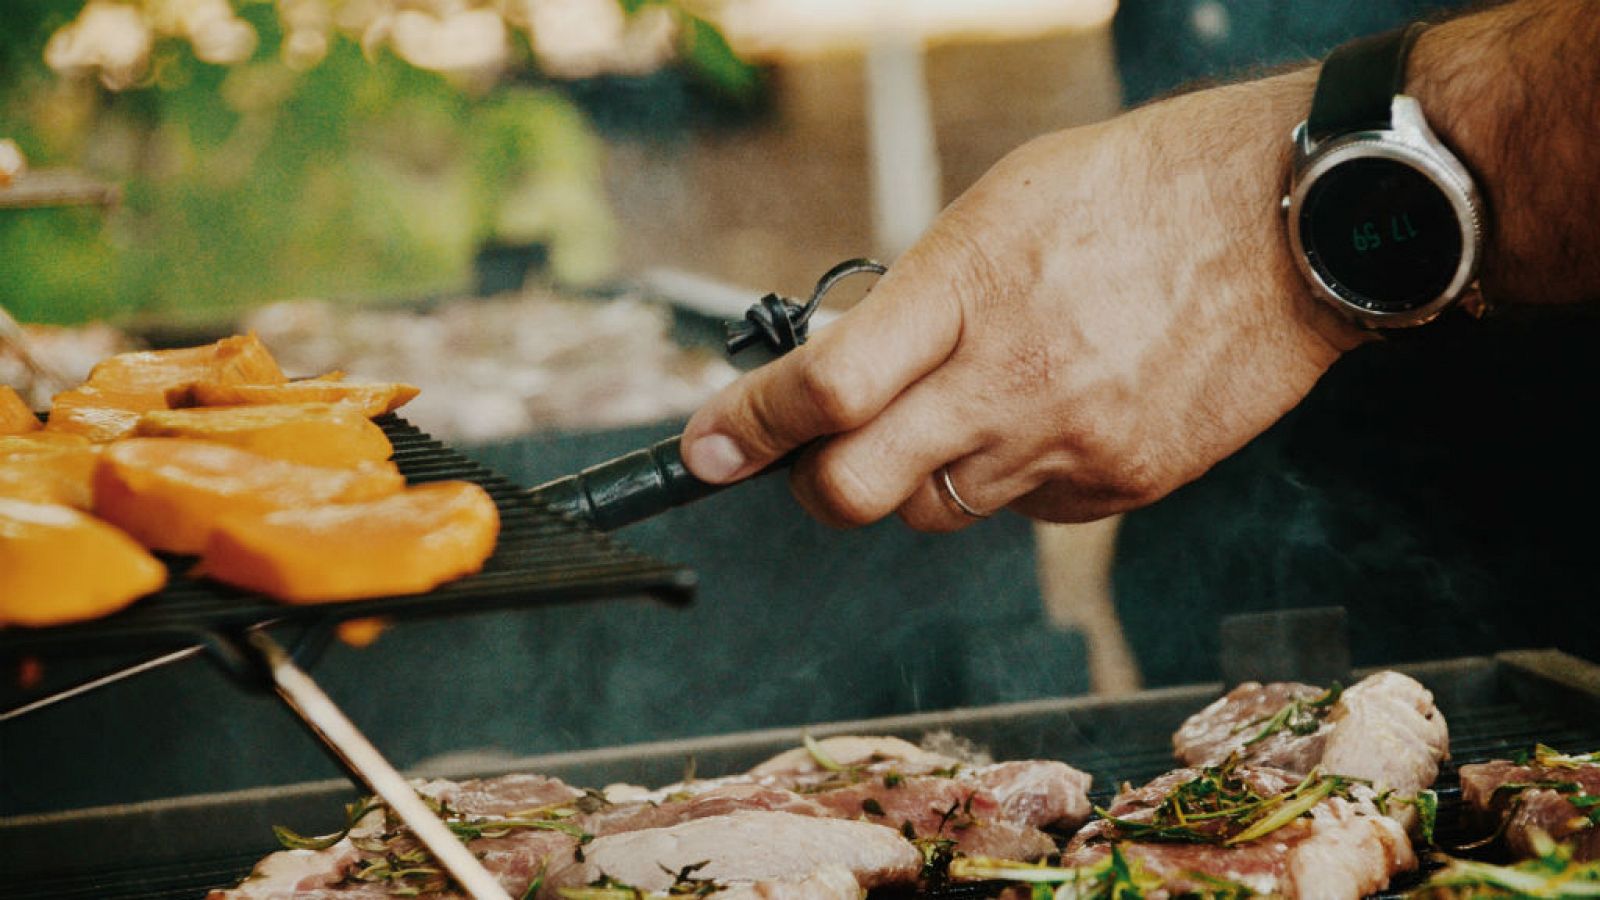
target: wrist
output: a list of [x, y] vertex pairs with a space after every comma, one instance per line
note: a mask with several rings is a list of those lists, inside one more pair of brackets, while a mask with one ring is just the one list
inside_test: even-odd
[[1473, 173], [1490, 214], [1480, 281], [1485, 295], [1500, 304], [1560, 304], [1592, 299], [1600, 292], [1600, 264], [1592, 250], [1595, 229], [1591, 211], [1600, 200], [1594, 176], [1593, 86], [1600, 78], [1592, 43], [1600, 37], [1589, 4], [1528, 0], [1436, 25], [1423, 34], [1413, 50], [1407, 75], [1407, 92], [1417, 98], [1437, 134]]

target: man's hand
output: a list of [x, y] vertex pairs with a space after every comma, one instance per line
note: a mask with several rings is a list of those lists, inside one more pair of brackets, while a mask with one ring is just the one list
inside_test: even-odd
[[955, 530], [973, 521], [950, 503], [934, 480], [944, 465], [965, 502], [981, 511], [1008, 507], [1052, 521], [1085, 521], [1146, 504], [1197, 477], [1263, 430], [1301, 400], [1331, 363], [1362, 336], [1310, 295], [1289, 254], [1278, 203], [1287, 179], [1289, 135], [1308, 107], [1315, 74], [1309, 71], [1178, 97], [1098, 125], [1049, 135], [1014, 151], [948, 209], [861, 303], [797, 351], [740, 379], [694, 416], [684, 433], [684, 460], [704, 480], [724, 483], [751, 475], [797, 445], [822, 437], [798, 462], [791, 478], [798, 500], [818, 518], [836, 525], [866, 524], [896, 511], [916, 529]]

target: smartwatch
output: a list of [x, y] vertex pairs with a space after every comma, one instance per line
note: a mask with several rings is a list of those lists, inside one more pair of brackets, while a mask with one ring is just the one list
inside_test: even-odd
[[1407, 328], [1424, 324], [1457, 306], [1478, 317], [1487, 307], [1475, 285], [1484, 244], [1485, 210], [1469, 170], [1433, 134], [1416, 99], [1403, 93], [1407, 56], [1423, 26], [1415, 25], [1341, 46], [1323, 64], [1308, 117], [1293, 131], [1294, 153], [1289, 190], [1282, 200], [1292, 253], [1315, 294], [1357, 325], [1373, 329]]

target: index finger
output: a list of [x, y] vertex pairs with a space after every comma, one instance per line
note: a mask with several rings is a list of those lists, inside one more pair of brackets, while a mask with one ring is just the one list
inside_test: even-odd
[[961, 332], [961, 312], [947, 281], [938, 277], [933, 266], [918, 266], [908, 259], [902, 267], [889, 271], [862, 301], [799, 349], [749, 373], [716, 395], [692, 417], [683, 434], [683, 461], [696, 476], [708, 482], [727, 483], [752, 475], [799, 445], [828, 434], [852, 430], [871, 420], [908, 386], [939, 365], [953, 351]]

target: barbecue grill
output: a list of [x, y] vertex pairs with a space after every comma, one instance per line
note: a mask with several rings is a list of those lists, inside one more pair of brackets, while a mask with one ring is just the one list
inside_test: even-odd
[[[356, 797], [346, 782], [327, 782], [0, 820], [0, 870], [6, 871], [6, 896], [13, 899], [122, 900], [199, 897], [210, 888], [230, 886], [274, 846], [269, 826], [282, 823], [308, 834], [335, 830], [342, 822], [342, 804]], [[1184, 718], [1221, 694], [1221, 684], [1144, 691], [1125, 698], [1069, 698], [813, 726], [810, 735], [887, 734], [914, 740], [941, 730], [972, 741], [998, 758], [1056, 758], [1093, 774], [1096, 800], [1103, 803], [1121, 780], [1139, 782], [1172, 768], [1170, 734]], [[1395, 667], [1429, 686], [1450, 723], [1452, 756], [1437, 785], [1441, 798], [1439, 841], [1442, 847], [1471, 838], [1462, 821], [1455, 767], [1523, 750], [1537, 741], [1577, 750], [1600, 745], [1600, 668], [1557, 651], [1535, 650]], [[801, 742], [800, 730], [783, 729], [527, 758], [491, 770], [433, 769], [428, 775], [464, 779], [526, 770], [552, 775], [581, 786], [623, 781], [654, 785], [681, 778], [688, 760], [702, 776], [738, 771]], [[1397, 897], [1418, 879], [1411, 875], [1381, 897]], [[92, 869], [83, 864], [84, 847], [93, 847], [97, 862]]]
[[[684, 602], [693, 594], [694, 573], [626, 550], [598, 533], [555, 512], [482, 466], [472, 463], [391, 413], [379, 420], [394, 447], [394, 461], [410, 484], [456, 479], [479, 483], [495, 501], [502, 521], [495, 551], [479, 573], [427, 593], [320, 606], [282, 606], [267, 599], [189, 577], [185, 559], [170, 560], [170, 584], [123, 612], [94, 621], [45, 629], [0, 631], [0, 658], [58, 651], [119, 651], [161, 654], [145, 661], [48, 695], [0, 714], [3, 721], [142, 672], [207, 650], [244, 683], [271, 687], [354, 778], [385, 797], [466, 886], [486, 878], [445, 828], [431, 815], [377, 751], [266, 630], [272, 626], [305, 625], [302, 655], [314, 653], [336, 622], [353, 617], [414, 615], [637, 594]], [[491, 890], [474, 889], [475, 893], [495, 897]]]

